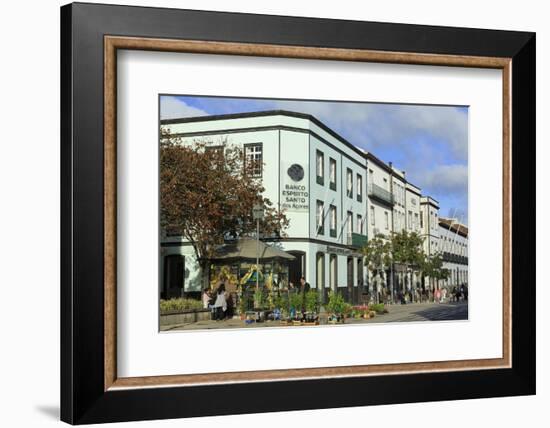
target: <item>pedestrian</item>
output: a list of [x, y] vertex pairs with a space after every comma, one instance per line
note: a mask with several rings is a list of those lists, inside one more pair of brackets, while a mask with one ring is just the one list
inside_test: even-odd
[[305, 312], [305, 294], [311, 289], [310, 284], [305, 281], [305, 277], [303, 275], [300, 279], [300, 284], [299, 293], [301, 293], [302, 297], [302, 312]]
[[233, 318], [235, 310], [235, 302], [236, 296], [234, 296], [234, 293], [227, 292], [227, 296], [226, 301], [226, 305], [227, 309], [225, 313], [226, 318], [230, 319]]
[[225, 286], [223, 282], [218, 288], [216, 292], [216, 299], [214, 305], [213, 305], [215, 313], [215, 320], [221, 320], [225, 317], [225, 313], [227, 309], [227, 302], [225, 292]]
[[304, 293], [310, 290], [310, 284], [306, 282], [304, 277], [302, 276], [300, 279], [300, 292]]
[[204, 289], [202, 296], [203, 309], [208, 309], [210, 304], [211, 297], [209, 288], [205, 288], [207, 289]]
[[435, 292], [435, 301], [436, 303], [440, 303], [441, 301], [440, 302], [441, 297], [441, 293], [440, 289], [437, 289]]

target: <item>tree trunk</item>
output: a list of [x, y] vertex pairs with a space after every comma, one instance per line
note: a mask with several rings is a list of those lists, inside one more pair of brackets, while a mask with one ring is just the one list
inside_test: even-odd
[[204, 290], [210, 287], [209, 275], [210, 271], [210, 264], [208, 259], [204, 259], [203, 258], [199, 259], [199, 266], [201, 282], [201, 289]]

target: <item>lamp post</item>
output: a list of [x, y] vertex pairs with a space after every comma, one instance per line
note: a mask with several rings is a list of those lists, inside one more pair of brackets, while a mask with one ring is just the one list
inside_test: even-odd
[[256, 220], [256, 237], [257, 242], [256, 273], [256, 290], [260, 289], [259, 288], [259, 226], [260, 220], [264, 218], [264, 209], [263, 205], [257, 204], [253, 206], [253, 219]]

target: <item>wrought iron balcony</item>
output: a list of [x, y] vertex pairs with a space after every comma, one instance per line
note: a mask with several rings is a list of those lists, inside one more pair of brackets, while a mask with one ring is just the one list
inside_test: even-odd
[[443, 261], [451, 263], [461, 264], [468, 265], [468, 257], [455, 254], [448, 252], [443, 252], [442, 257]]
[[369, 197], [387, 205], [391, 207], [395, 204], [394, 198], [392, 194], [388, 191], [381, 187], [375, 184], [371, 183], [368, 187]]
[[347, 235], [347, 245], [357, 248], [361, 248], [367, 245], [367, 236], [357, 233], [352, 233]]

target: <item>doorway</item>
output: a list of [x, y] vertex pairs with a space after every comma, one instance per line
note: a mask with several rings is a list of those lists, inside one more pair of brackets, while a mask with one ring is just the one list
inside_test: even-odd
[[161, 294], [161, 299], [168, 299], [176, 297], [182, 297], [184, 292], [184, 271], [185, 273], [184, 264], [184, 255], [174, 254], [165, 256], [164, 261], [164, 275], [163, 288]]
[[289, 265], [289, 282], [292, 282], [296, 286], [300, 284], [300, 278], [304, 275], [305, 265], [305, 261], [306, 253], [302, 251], [286, 251], [295, 257], [295, 259], [290, 261], [288, 267]]

